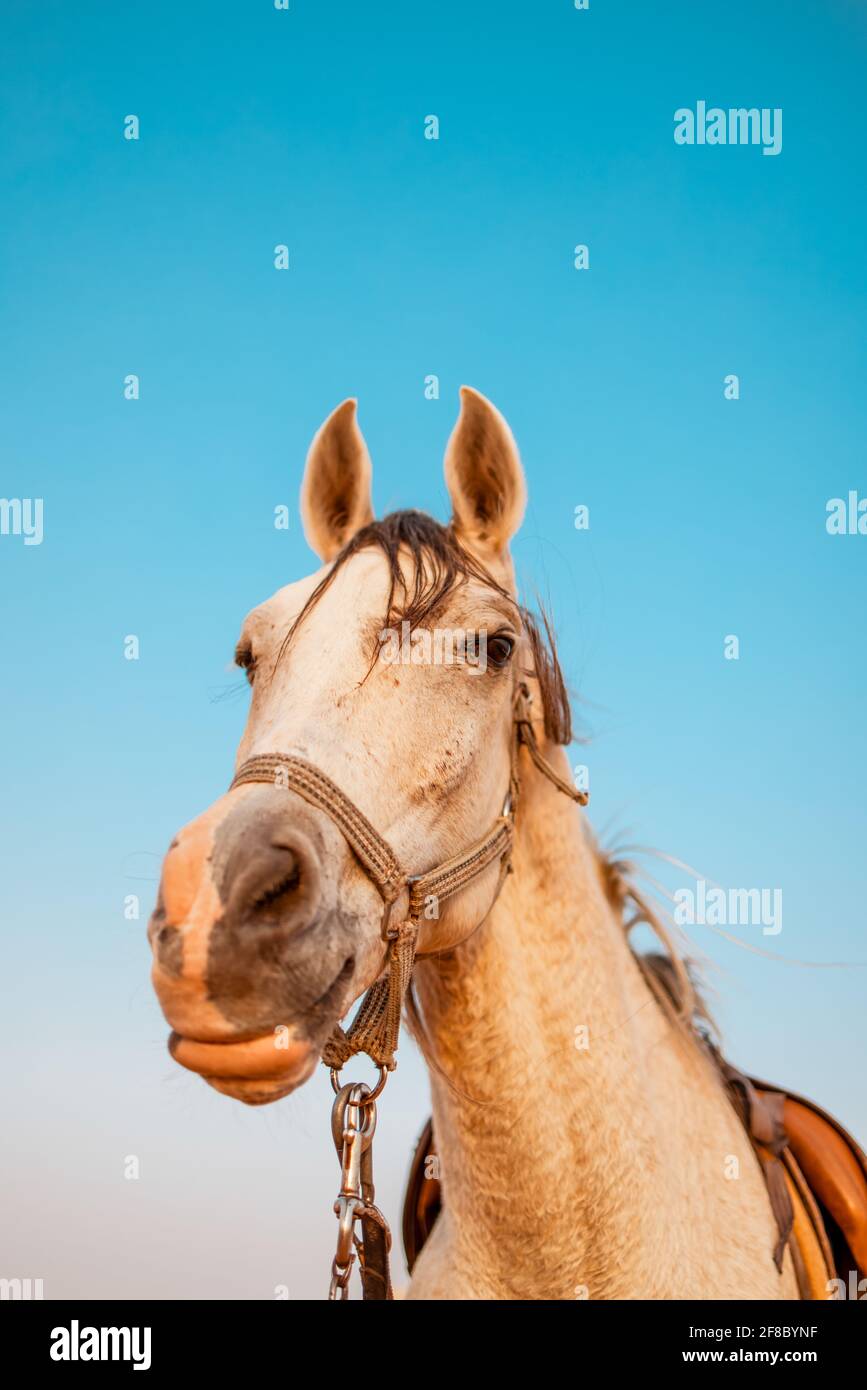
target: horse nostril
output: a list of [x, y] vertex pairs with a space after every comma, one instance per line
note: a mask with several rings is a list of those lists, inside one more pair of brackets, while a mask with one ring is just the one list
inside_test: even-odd
[[183, 949], [181, 934], [175, 926], [167, 924], [159, 925], [160, 919], [156, 912], [152, 921], [151, 938], [155, 957], [161, 969], [166, 973], [172, 975], [179, 975], [182, 969]]
[[320, 899], [321, 878], [318, 860], [312, 847], [302, 832], [273, 826], [263, 841], [260, 835], [240, 838], [227, 870], [230, 886], [227, 901], [228, 916], [239, 927], [258, 927], [267, 931], [294, 932], [308, 925], [315, 919]]
[[281, 790], [264, 788], [240, 801], [221, 826], [212, 854], [213, 879], [222, 907], [222, 933], [249, 937], [252, 950], [277, 951], [293, 936], [318, 920], [322, 893], [322, 871], [317, 849], [296, 819], [297, 810]]
[[287, 909], [294, 905], [301, 882], [301, 868], [297, 858], [290, 850], [285, 850], [287, 862], [281, 875], [279, 871], [275, 880], [260, 887], [254, 895], [250, 907], [258, 918], [277, 923], [283, 918]]

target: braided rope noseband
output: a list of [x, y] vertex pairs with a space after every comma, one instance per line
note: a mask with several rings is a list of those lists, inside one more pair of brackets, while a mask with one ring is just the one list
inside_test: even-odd
[[[291, 790], [329, 816], [345, 838], [384, 901], [383, 936], [388, 943], [386, 972], [369, 988], [348, 1031], [338, 1024], [323, 1049], [322, 1059], [330, 1068], [339, 1069], [351, 1055], [365, 1051], [377, 1065], [393, 1071], [403, 1004], [410, 983], [415, 957], [420, 915], [429, 899], [445, 900], [474, 880], [497, 859], [501, 867], [494, 902], [510, 869], [518, 788], [517, 749], [525, 745], [536, 767], [562, 792], [583, 806], [589, 798], [559, 776], [541, 754], [529, 714], [531, 695], [523, 682], [516, 689], [514, 705], [515, 736], [509, 789], [502, 813], [485, 836], [466, 851], [421, 875], [407, 874], [387, 842], [342, 790], [314, 765], [299, 757], [276, 753], [256, 755], [241, 765], [228, 790], [249, 783], [266, 783]], [[391, 907], [404, 889], [408, 890], [408, 917], [397, 926], [391, 925]]]

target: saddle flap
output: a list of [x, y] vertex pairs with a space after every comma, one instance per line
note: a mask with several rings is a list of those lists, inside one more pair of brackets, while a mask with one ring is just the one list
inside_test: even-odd
[[402, 1234], [408, 1269], [412, 1273], [415, 1262], [432, 1229], [441, 1209], [441, 1186], [430, 1161], [436, 1158], [433, 1135], [432, 1120], [428, 1119], [420, 1136], [412, 1159], [403, 1208]]
[[[787, 1092], [784, 1109], [784, 1120], [790, 1147], [811, 1190], [822, 1209], [826, 1224], [836, 1227], [861, 1275], [867, 1275], [867, 1158], [856, 1142], [837, 1121], [811, 1102]], [[832, 1244], [838, 1245], [831, 1229]]]

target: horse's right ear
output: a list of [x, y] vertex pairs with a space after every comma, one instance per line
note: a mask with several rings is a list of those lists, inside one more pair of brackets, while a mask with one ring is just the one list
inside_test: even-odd
[[304, 534], [311, 547], [325, 563], [331, 561], [359, 529], [373, 519], [371, 499], [371, 462], [365, 442], [356, 420], [356, 400], [351, 398], [341, 403], [321, 426], [312, 443], [307, 458], [301, 492], [300, 507]]

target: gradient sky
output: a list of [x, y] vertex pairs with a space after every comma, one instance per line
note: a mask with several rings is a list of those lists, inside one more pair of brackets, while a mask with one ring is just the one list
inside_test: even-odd
[[[792, 960], [860, 962], [859, 968], [808, 968], [764, 958], [695, 927], [695, 948], [712, 959], [716, 1008], [733, 1061], [814, 1096], [867, 1139], [864, 1030], [865, 648], [867, 538], [826, 535], [825, 501], [867, 487], [864, 258], [867, 14], [860, 0], [735, 0], [724, 6], [592, 2], [383, 4], [152, 3], [142, 6], [6, 2], [2, 46], [2, 496], [45, 498], [43, 545], [0, 535], [3, 650], [0, 842], [3, 932], [3, 1276], [44, 1277], [46, 1297], [271, 1297], [277, 1283], [298, 1297], [324, 1294], [333, 1246], [337, 1168], [328, 1130], [328, 1076], [266, 1111], [245, 1111], [169, 1062], [143, 934], [170, 835], [226, 787], [247, 698], [228, 664], [244, 612], [313, 564], [295, 513], [304, 452], [321, 419], [346, 395], [358, 396], [379, 511], [413, 505], [447, 516], [440, 460], [464, 381], [488, 394], [511, 420], [529, 477], [530, 511], [514, 551], [523, 588], [551, 602], [570, 685], [583, 697], [595, 827], [675, 855], [723, 886], [783, 888], [784, 928], [775, 938], [741, 927], [747, 944]], [[396, 1223], [408, 1156], [428, 1106], [425, 1073], [407, 1046], [380, 1109], [377, 1161], [381, 1204]], [[783, 108], [783, 152], [674, 145], [673, 111], [696, 103]], [[123, 920], [124, 895], [141, 894], [142, 920]], [[577, 242], [590, 245], [590, 271], [572, 268]], [[288, 533], [271, 525], [278, 503], [293, 509]], [[275, 244], [290, 246], [291, 270], [273, 269]], [[740, 375], [740, 400], [723, 399], [725, 374]], [[141, 400], [124, 400], [126, 374], [140, 375]], [[141, 660], [123, 660], [123, 638], [139, 636]], [[740, 661], [722, 659], [728, 633], [740, 636]], [[140, 116], [140, 141], [122, 138], [127, 114]], [[440, 117], [440, 141], [422, 138], [426, 115]], [[577, 504], [590, 506], [590, 531], [573, 528]], [[141, 1160], [140, 1181], [123, 1178], [127, 1154]], [[427, 374], [440, 376], [440, 400], [423, 397]]]

